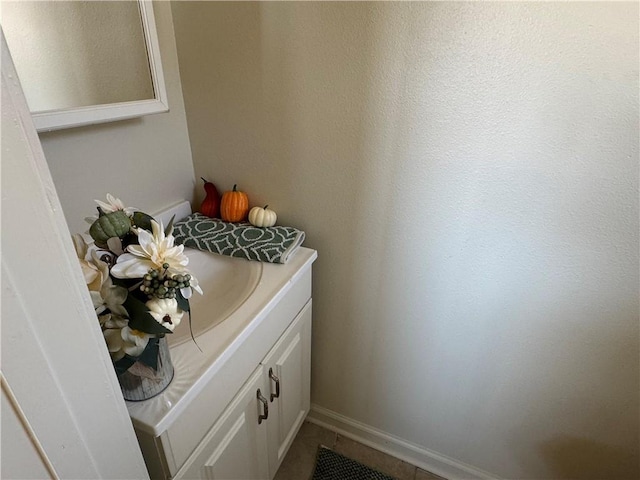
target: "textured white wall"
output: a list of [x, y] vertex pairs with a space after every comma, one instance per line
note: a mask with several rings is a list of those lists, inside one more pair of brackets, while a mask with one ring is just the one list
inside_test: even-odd
[[10, 1], [4, 0], [0, 6], [2, 14], [2, 26], [27, 98], [31, 111], [40, 111], [129, 101], [153, 98], [153, 89], [146, 54], [146, 46], [137, 1], [100, 2], [90, 1]]
[[128, 205], [134, 206], [149, 212], [153, 212], [180, 200], [193, 198], [194, 176], [177, 60], [170, 5], [166, 2], [154, 2], [154, 8], [170, 111], [163, 113], [129, 120], [39, 134], [42, 144], [67, 221], [72, 232], [85, 231], [88, 227], [83, 218], [96, 213], [94, 199], [103, 199], [109, 192], [119, 197]]
[[279, 221], [306, 229], [309, 246], [320, 250], [314, 274], [313, 401], [322, 406], [472, 466], [509, 478], [635, 478], [638, 474], [639, 335], [638, 280], [638, 3], [262, 3], [174, 2], [172, 8], [196, 176], [206, 176], [224, 190], [236, 183], [249, 193], [252, 204], [269, 204], [279, 212]]

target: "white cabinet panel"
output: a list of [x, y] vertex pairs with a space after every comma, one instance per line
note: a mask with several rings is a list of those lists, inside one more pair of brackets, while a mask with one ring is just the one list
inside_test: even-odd
[[[262, 363], [264, 370], [266, 383], [270, 386], [271, 414], [268, 422], [269, 450], [269, 462], [270, 478], [274, 476], [309, 410], [310, 402], [310, 356], [311, 334], [311, 302], [309, 302], [270, 352]], [[274, 397], [276, 393], [280, 393], [278, 397]]]
[[268, 479], [267, 434], [266, 422], [258, 423], [258, 417], [263, 411], [263, 406], [257, 397], [258, 388], [264, 392], [264, 381], [261, 368], [258, 368], [229, 406], [175, 478], [180, 479], [235, 480]]
[[[174, 479], [232, 480], [269, 479], [273, 478], [309, 410], [310, 400], [310, 353], [311, 331], [311, 302], [309, 301], [269, 352], [178, 473]], [[260, 416], [266, 413], [264, 402], [268, 409], [268, 416], [259, 423]], [[258, 399], [258, 390], [262, 399]]]

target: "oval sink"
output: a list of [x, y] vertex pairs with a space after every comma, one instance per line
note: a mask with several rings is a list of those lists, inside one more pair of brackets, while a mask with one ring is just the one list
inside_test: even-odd
[[[262, 275], [262, 263], [243, 259], [224, 256], [185, 247], [185, 252], [189, 260], [188, 269], [197, 278], [204, 295], [194, 293], [190, 300], [191, 316], [191, 324], [193, 335], [197, 337], [226, 319], [252, 294], [259, 282]], [[185, 315], [182, 321], [172, 334], [167, 336], [169, 345], [176, 345], [192, 339], [189, 329], [189, 317]]]

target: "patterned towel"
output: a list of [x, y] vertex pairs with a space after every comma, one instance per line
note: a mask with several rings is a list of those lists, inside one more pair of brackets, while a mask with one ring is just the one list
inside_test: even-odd
[[247, 223], [230, 223], [217, 219], [210, 218], [199, 213], [194, 213], [175, 224], [173, 234], [177, 244], [182, 244], [186, 246], [219, 254], [266, 262], [284, 264], [303, 242], [305, 237], [304, 232], [292, 227], [278, 226], [262, 228], [255, 227]]

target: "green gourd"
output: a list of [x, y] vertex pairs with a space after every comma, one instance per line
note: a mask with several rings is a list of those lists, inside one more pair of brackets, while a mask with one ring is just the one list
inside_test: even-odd
[[105, 246], [109, 238], [116, 237], [120, 238], [129, 233], [131, 226], [131, 221], [124, 211], [120, 210], [102, 215], [91, 225], [89, 232], [97, 246]]

